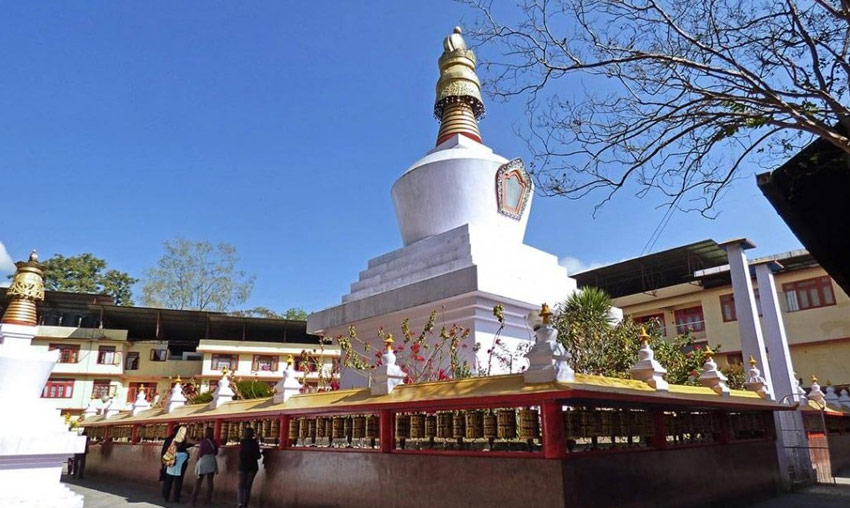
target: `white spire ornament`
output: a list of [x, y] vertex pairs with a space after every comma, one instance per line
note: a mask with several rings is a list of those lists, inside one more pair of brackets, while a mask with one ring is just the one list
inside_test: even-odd
[[219, 407], [224, 403], [232, 401], [235, 397], [235, 393], [230, 385], [230, 381], [228, 377], [228, 370], [225, 366], [221, 371], [222, 375], [218, 383], [217, 387], [213, 393], [213, 398], [209, 405], [212, 410]]
[[827, 379], [827, 385], [825, 394], [824, 399], [828, 406], [840, 406], [838, 393], [836, 395], [835, 389], [832, 385], [831, 381]]
[[301, 383], [297, 380], [297, 372], [294, 368], [294, 360], [291, 354], [287, 358], [286, 367], [284, 370], [282, 379], [274, 386], [274, 395], [273, 399], [274, 403], [284, 403], [292, 396], [300, 393], [302, 387]]
[[821, 406], [825, 407], [826, 404], [825, 399], [825, 394], [821, 389], [816, 376], [812, 375], [811, 379], [812, 383], [810, 390], [808, 394], [808, 399], [815, 402]]
[[147, 400], [146, 395], [146, 390], [143, 384], [139, 387], [136, 399], [132, 406], [131, 413], [132, 416], [135, 416], [151, 407], [151, 403]]
[[707, 345], [703, 355], [704, 361], [703, 368], [698, 380], [703, 386], [710, 388], [722, 396], [730, 396], [730, 390], [726, 384], [727, 378], [718, 368], [716, 363], [713, 358], [714, 353]]
[[390, 393], [398, 384], [403, 384], [406, 377], [404, 372], [396, 363], [396, 357], [393, 350], [393, 339], [392, 334], [388, 334], [384, 341], [385, 350], [382, 356], [382, 364], [375, 371], [371, 388], [371, 395], [385, 395]]
[[645, 328], [641, 327], [639, 338], [641, 343], [641, 347], [638, 352], [638, 360], [630, 370], [630, 374], [633, 379], [639, 380], [645, 382], [658, 391], [669, 391], [669, 383], [663, 378], [667, 372], [654, 357], [654, 353], [649, 344], [650, 337], [646, 332]]
[[173, 410], [186, 404], [187, 400], [183, 392], [182, 380], [178, 374], [174, 386], [172, 387], [168, 401], [166, 405], [166, 412], [170, 414]]
[[840, 391], [840, 395], [838, 401], [842, 407], [846, 409], [850, 409], [850, 394], [846, 388], [845, 388]]
[[766, 385], [766, 381], [757, 367], [756, 368], [757, 360], [750, 354], [749, 360], [750, 368], [748, 372], [748, 376], [745, 383], [745, 389], [758, 393], [761, 398], [770, 399], [770, 393]]
[[558, 332], [551, 324], [552, 313], [547, 303], [543, 303], [539, 315], [542, 319], [542, 323], [535, 333], [536, 343], [525, 356], [529, 362], [529, 367], [524, 373], [524, 382], [529, 383], [571, 382], [575, 380], [575, 373], [569, 364], [570, 356], [563, 346], [557, 341]]

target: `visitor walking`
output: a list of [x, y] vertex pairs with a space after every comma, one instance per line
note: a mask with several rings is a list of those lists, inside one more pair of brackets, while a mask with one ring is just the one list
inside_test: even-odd
[[258, 460], [262, 457], [259, 445], [256, 439], [254, 439], [254, 430], [250, 427], [244, 428], [242, 439], [240, 442], [240, 451], [238, 469], [238, 508], [248, 508], [250, 499], [250, 495], [253, 482], [258, 470]]
[[180, 426], [171, 439], [166, 441], [163, 445], [162, 463], [164, 467], [162, 494], [165, 501], [168, 503], [173, 491], [173, 501], [179, 502], [182, 489], [183, 480], [188, 464], [188, 449], [192, 446], [186, 438], [186, 426]]
[[195, 506], [203, 482], [206, 477], [207, 480], [207, 492], [205, 505], [210, 507], [214, 485], [214, 477], [217, 472], [217, 466], [216, 457], [218, 448], [215, 442], [213, 428], [207, 427], [205, 430], [205, 436], [199, 446], [199, 451], [195, 467], [196, 480], [192, 496], [191, 506]]

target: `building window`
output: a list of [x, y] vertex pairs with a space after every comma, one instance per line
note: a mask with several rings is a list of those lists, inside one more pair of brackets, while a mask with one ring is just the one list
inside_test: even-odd
[[743, 353], [731, 353], [726, 355], [727, 365], [743, 365]]
[[644, 325], [649, 328], [653, 326], [658, 327], [662, 334], [666, 336], [666, 327], [665, 318], [663, 312], [658, 314], [654, 314], [636, 317], [633, 317], [633, 321], [638, 324]]
[[113, 346], [99, 346], [98, 351], [98, 357], [97, 362], [98, 364], [113, 365], [116, 363], [116, 348]]
[[279, 358], [277, 356], [261, 355], [255, 355], [253, 358], [252, 371], [277, 371]]
[[[737, 320], [734, 295], [732, 294], [729, 294], [720, 296], [720, 300], [723, 322], [729, 322]], [[753, 290], [755, 298], [756, 308], [758, 315], [762, 317], [762, 307], [758, 288], [754, 288]]]
[[107, 380], [95, 380], [93, 385], [92, 398], [104, 398], [110, 396], [110, 382], [107, 378]]
[[783, 284], [788, 312], [792, 312], [814, 308], [835, 305], [835, 298], [830, 278], [826, 276]]
[[42, 397], [45, 398], [69, 398], [73, 397], [74, 379], [49, 379], [43, 390]]
[[125, 366], [125, 370], [138, 370], [140, 361], [139, 352], [128, 352], [126, 357]]
[[705, 331], [705, 326], [702, 307], [699, 306], [689, 308], [676, 310], [674, 311], [677, 333], [682, 334], [689, 332], [693, 333]]
[[154, 362], [163, 362], [167, 360], [168, 354], [168, 349], [152, 349], [150, 353], [150, 360]]
[[315, 372], [317, 369], [317, 365], [315, 360], [309, 358], [305, 359], [301, 357], [295, 358], [294, 368], [296, 371], [309, 372]]
[[128, 393], [127, 402], [133, 403], [136, 400], [140, 387], [144, 385], [145, 393], [145, 399], [149, 402], [153, 402], [157, 394], [157, 389], [156, 384], [148, 383], [148, 384], [140, 382], [130, 382], [128, 388]]
[[211, 369], [215, 371], [219, 371], [225, 368], [231, 371], [237, 370], [238, 364], [238, 355], [213, 354], [211, 361]]
[[79, 352], [80, 346], [76, 345], [60, 344], [49, 344], [49, 350], [58, 350], [61, 352], [57, 363], [78, 363], [79, 359]]

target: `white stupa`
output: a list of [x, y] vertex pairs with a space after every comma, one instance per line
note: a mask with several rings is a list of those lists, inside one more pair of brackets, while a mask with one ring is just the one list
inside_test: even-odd
[[85, 438], [69, 430], [58, 410], [39, 397], [59, 356], [59, 350], [40, 351], [30, 345], [36, 333], [36, 301], [44, 298], [42, 277], [43, 269], [33, 251], [28, 262], [16, 262], [17, 271], [7, 293], [9, 304], [0, 322], [0, 406], [6, 414], [0, 420], [0, 506], [7, 508], [81, 508], [84, 500], [60, 483], [62, 465], [69, 456], [84, 450]]
[[[381, 350], [377, 329], [381, 327], [398, 336], [402, 321], [409, 317], [412, 330], [421, 329], [432, 311], [438, 311], [438, 326], [456, 324], [471, 330], [470, 346], [480, 342], [479, 360], [483, 360], [500, 325], [491, 311], [496, 304], [504, 305], [505, 325], [500, 337], [508, 344], [535, 339], [524, 318], [529, 311], [538, 311], [542, 302], [556, 303], [564, 300], [577, 287], [557, 258], [523, 243], [533, 196], [533, 184], [521, 160], [504, 158], [482, 143], [477, 121], [485, 112], [473, 52], [466, 47], [459, 27], [444, 40], [444, 51], [439, 60], [440, 71], [434, 113], [441, 121], [436, 147], [411, 166], [392, 186], [392, 195], [404, 247], [372, 259], [340, 304], [313, 314], [308, 318], [308, 331], [330, 337], [347, 334], [349, 325], [355, 325], [359, 337]], [[340, 383], [345, 387], [365, 384], [365, 379], [344, 372]], [[472, 347], [463, 350], [473, 366]]]

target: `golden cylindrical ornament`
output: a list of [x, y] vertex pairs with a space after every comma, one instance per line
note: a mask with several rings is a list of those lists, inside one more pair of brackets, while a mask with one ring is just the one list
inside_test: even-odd
[[500, 409], [497, 414], [498, 418], [498, 439], [514, 439], [517, 437], [516, 424], [516, 411], [513, 409]]
[[365, 430], [366, 436], [364, 437], [371, 439], [377, 439], [379, 435], [379, 417], [375, 415], [370, 415], [366, 417], [366, 426]]
[[471, 410], [466, 412], [465, 419], [465, 437], [468, 439], [476, 439], [484, 436], [483, 423], [483, 413], [480, 411]]
[[452, 438], [452, 429], [453, 415], [448, 412], [437, 413], [437, 437], [440, 438], [448, 439]]
[[316, 420], [316, 439], [322, 439], [328, 437], [326, 433], [325, 418], [319, 416]]
[[487, 413], [483, 415], [483, 437], [489, 439], [494, 439], [498, 436], [497, 429], [498, 429], [497, 418], [495, 414], [491, 412], [487, 412]]
[[365, 416], [358, 415], [353, 417], [353, 428], [352, 435], [354, 439], [361, 439], [365, 437], [365, 426], [366, 420]]
[[347, 439], [351, 439], [353, 435], [353, 422], [351, 417], [345, 417], [344, 420], [344, 430], [345, 438]]
[[309, 420], [306, 418], [299, 418], [299, 438], [303, 440], [309, 437]]
[[539, 429], [538, 410], [528, 408], [524, 408], [519, 410], [520, 420], [520, 438], [525, 439], [536, 439], [540, 437]]
[[299, 437], [300, 428], [300, 424], [299, 420], [295, 419], [291, 419], [289, 423], [288, 432], [288, 439], [290, 443], [295, 444]]
[[466, 421], [464, 411], [459, 411], [453, 416], [452, 437], [455, 439], [459, 439], [465, 437], [466, 431]]
[[342, 439], [345, 437], [344, 426], [344, 417], [339, 416], [335, 416], [332, 420], [332, 426], [333, 424], [332, 433], [332, 439]]
[[325, 433], [325, 437], [331, 439], [333, 438], [333, 418], [325, 418], [324, 421]]
[[279, 439], [280, 435], [280, 420], [278, 419], [271, 420], [270, 437], [273, 439]]
[[423, 439], [425, 436], [425, 415], [420, 413], [416, 414], [410, 415], [410, 439]]
[[425, 437], [430, 439], [437, 437], [437, 415], [430, 414], [425, 417]]
[[397, 414], [396, 416], [395, 435], [396, 439], [406, 439], [410, 437], [410, 416], [405, 414]]

